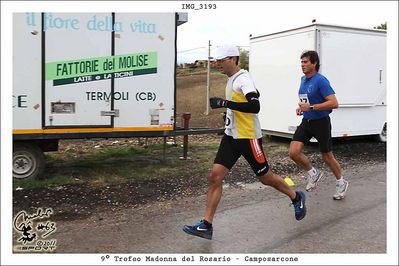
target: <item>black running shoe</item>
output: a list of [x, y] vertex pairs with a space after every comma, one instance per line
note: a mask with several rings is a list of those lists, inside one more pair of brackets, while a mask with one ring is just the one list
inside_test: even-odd
[[212, 238], [213, 230], [212, 224], [209, 228], [205, 225], [205, 221], [204, 220], [200, 220], [199, 222], [191, 226], [189, 225], [184, 225], [183, 228], [182, 228], [185, 233], [196, 236], [208, 239], [209, 240], [213, 239]]
[[305, 193], [301, 191], [297, 191], [297, 192], [299, 195], [299, 200], [293, 203], [295, 211], [295, 218], [298, 220], [302, 220], [306, 215], [306, 204], [305, 206], [306, 197]]

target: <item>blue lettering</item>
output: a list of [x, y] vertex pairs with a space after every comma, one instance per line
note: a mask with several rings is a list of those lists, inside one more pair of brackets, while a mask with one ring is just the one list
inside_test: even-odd
[[112, 16], [107, 16], [102, 19], [103, 20], [97, 19], [97, 15], [94, 15], [87, 23], [86, 25], [88, 30], [95, 31], [104, 31], [113, 32], [111, 31], [119, 32], [123, 32], [122, 24], [119, 22], [112, 23]]
[[[68, 18], [62, 19], [64, 18], [57, 17], [53, 17], [52, 13], [44, 13], [44, 19], [43, 30], [46, 31], [49, 29], [53, 28], [60, 29], [69, 29], [78, 30], [79, 28], [77, 24], [79, 23], [79, 20], [75, 18], [74, 19]], [[34, 17], [32, 17], [32, 20], [34, 24]]]
[[132, 32], [142, 33], [149, 34], [156, 34], [156, 24], [152, 23], [148, 23], [144, 21], [140, 20], [138, 20], [138, 21], [130, 23], [130, 27]]

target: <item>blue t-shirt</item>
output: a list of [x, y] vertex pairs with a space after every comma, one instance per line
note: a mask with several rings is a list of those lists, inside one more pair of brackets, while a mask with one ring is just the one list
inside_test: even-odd
[[[313, 77], [307, 78], [304, 75], [301, 79], [301, 82], [299, 90], [299, 97], [301, 102], [307, 102], [311, 105], [322, 103], [326, 101], [325, 97], [335, 93], [328, 80], [322, 75], [317, 72]], [[313, 110], [303, 113], [303, 118], [310, 120], [314, 120], [322, 118], [328, 116], [333, 110], [329, 110], [317, 111]]]

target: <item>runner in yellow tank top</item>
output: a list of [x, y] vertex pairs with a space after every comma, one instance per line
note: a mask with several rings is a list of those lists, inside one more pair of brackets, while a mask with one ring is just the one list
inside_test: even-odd
[[194, 225], [184, 225], [182, 229], [188, 234], [208, 239], [212, 239], [213, 233], [213, 227], [212, 222], [222, 194], [223, 180], [238, 159], [242, 156], [247, 160], [256, 175], [263, 184], [271, 186], [285, 194], [292, 200], [295, 211], [295, 219], [300, 220], [306, 216], [305, 195], [303, 192], [293, 190], [282, 178], [271, 171], [262, 148], [262, 137], [260, 124], [258, 118], [258, 113], [260, 109], [259, 94], [252, 79], [247, 71], [240, 69], [238, 65], [239, 57], [239, 52], [236, 46], [228, 45], [219, 47], [216, 53], [217, 66], [220, 71], [229, 77], [227, 82], [226, 91], [226, 100], [221, 98], [214, 97], [210, 99], [210, 106], [213, 108], [227, 108], [225, 133], [222, 139], [211, 171], [208, 177], [209, 185], [206, 208], [204, 218]]
[[[248, 113], [230, 109], [228, 107], [226, 114], [226, 129], [225, 131], [226, 135], [231, 136], [235, 139], [258, 139], [262, 137], [262, 134], [260, 124], [257, 113]], [[249, 102], [247, 101], [245, 94], [257, 92], [255, 85], [248, 71], [240, 69], [239, 71], [230, 77], [228, 79], [226, 87], [226, 96], [227, 100], [239, 103]]]

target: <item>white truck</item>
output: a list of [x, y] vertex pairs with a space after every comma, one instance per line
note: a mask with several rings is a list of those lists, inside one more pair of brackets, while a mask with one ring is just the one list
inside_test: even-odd
[[321, 64], [319, 72], [326, 76], [335, 91], [339, 104], [339, 108], [334, 110], [330, 115], [332, 123], [332, 137], [345, 137], [369, 135], [375, 135], [381, 141], [386, 141], [386, 130], [387, 126], [386, 111], [386, 31], [382, 30], [364, 29], [341, 26], [318, 24], [306, 26], [276, 33], [250, 38], [249, 70], [261, 95], [261, 106], [260, 119], [262, 128], [266, 134], [287, 137], [292, 137], [302, 118], [296, 115], [295, 110], [298, 105], [298, 91], [302, 74], [300, 62], [300, 56], [304, 50], [314, 50], [318, 52]]
[[13, 177], [18, 178], [34, 177], [40, 174], [44, 167], [44, 151], [56, 151], [59, 139], [155, 136], [162, 136], [175, 129], [175, 79], [177, 26], [187, 21], [187, 13], [14, 13], [13, 20]]

